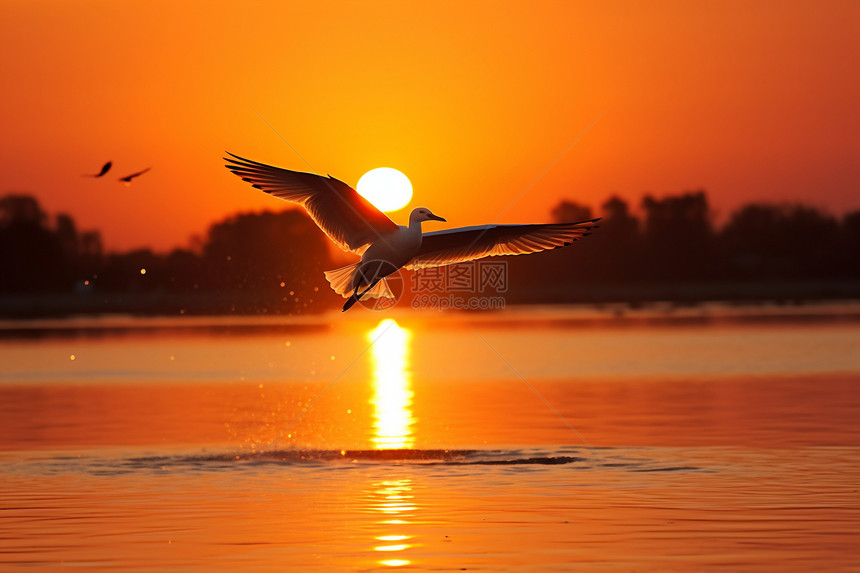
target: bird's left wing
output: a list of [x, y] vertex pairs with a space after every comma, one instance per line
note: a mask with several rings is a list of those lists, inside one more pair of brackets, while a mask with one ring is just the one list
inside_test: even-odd
[[309, 173], [292, 171], [268, 165], [230, 154], [231, 158], [225, 158], [229, 170], [256, 188], [274, 196], [303, 206], [314, 221], [328, 236], [344, 250], [362, 254], [368, 244], [399, 228], [396, 224], [348, 185], [330, 176], [325, 177]]
[[478, 259], [489, 256], [528, 254], [565, 246], [589, 234], [594, 227], [599, 218], [575, 223], [511, 225], [490, 225], [459, 228], [427, 233], [423, 235], [421, 248], [418, 253], [404, 268], [411, 269], [441, 266]]

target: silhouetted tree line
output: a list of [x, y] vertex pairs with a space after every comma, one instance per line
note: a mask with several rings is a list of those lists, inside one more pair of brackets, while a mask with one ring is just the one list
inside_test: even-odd
[[[304, 213], [294, 211], [239, 214], [212, 225], [205, 239], [195, 249], [177, 249], [167, 254], [157, 254], [148, 249], [105, 254], [98, 232], [79, 232], [70, 216], [60, 214], [52, 220], [32, 196], [10, 195], [0, 200], [0, 295], [4, 295], [8, 303], [0, 308], [6, 314], [44, 314], [63, 306], [84, 312], [247, 313], [293, 313], [320, 309], [326, 305], [323, 288], [328, 288], [322, 271], [333, 268], [327, 245], [328, 240]], [[32, 295], [50, 295], [34, 303]]]
[[[838, 218], [802, 204], [747, 204], [732, 213], [723, 227], [717, 228], [704, 190], [659, 198], [644, 196], [637, 217], [623, 199], [611, 197], [597, 214], [588, 206], [564, 200], [552, 210], [553, 220], [569, 222], [604, 216], [599, 230], [573, 247], [528, 257], [509, 257], [509, 302], [542, 302], [735, 299], [860, 297], [860, 210]], [[244, 313], [293, 313], [338, 307], [342, 301], [329, 290], [322, 271], [338, 266], [331, 260], [327, 239], [302, 211], [239, 214], [214, 224], [196, 247], [159, 254], [146, 250], [105, 254], [98, 231], [79, 231], [71, 217], [62, 213], [51, 219], [34, 197], [10, 194], [0, 199], [0, 311], [5, 315], [74, 312]]]
[[719, 229], [704, 190], [659, 198], [647, 195], [641, 201], [639, 218], [633, 214], [625, 201], [615, 196], [603, 203], [601, 212], [593, 213], [590, 207], [564, 200], [551, 211], [555, 222], [583, 220], [603, 216], [598, 231], [572, 248], [559, 249], [541, 257], [515, 257], [510, 259], [511, 293], [523, 300], [599, 300], [650, 300], [761, 299], [860, 297], [860, 211], [850, 212], [840, 219], [806, 205], [753, 203], [739, 207]]

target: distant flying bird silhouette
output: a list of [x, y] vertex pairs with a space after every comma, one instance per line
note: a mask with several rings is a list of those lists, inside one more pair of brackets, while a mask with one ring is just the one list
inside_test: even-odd
[[328, 237], [344, 250], [362, 255], [359, 262], [324, 273], [334, 292], [348, 299], [342, 309], [346, 311], [365, 296], [372, 298], [396, 298], [384, 278], [400, 268], [415, 269], [448, 265], [492, 256], [528, 254], [569, 245], [580, 238], [589, 235], [599, 218], [572, 223], [509, 225], [486, 225], [423, 233], [420, 223], [431, 220], [447, 222], [426, 208], [418, 207], [411, 212], [408, 226], [399, 226], [348, 185], [332, 177], [288, 170], [245, 159], [228, 152], [226, 168], [253, 186], [274, 196], [303, 206], [314, 221]]
[[103, 176], [110, 170], [112, 166], [112, 162], [108, 161], [102, 166], [101, 171], [97, 174], [90, 174], [82, 175], [85, 177], [89, 177], [98, 178]]
[[126, 186], [129, 186], [134, 178], [138, 177], [143, 174], [149, 171], [152, 167], [149, 167], [141, 171], [131, 174], [121, 178], [118, 181], [125, 183]]

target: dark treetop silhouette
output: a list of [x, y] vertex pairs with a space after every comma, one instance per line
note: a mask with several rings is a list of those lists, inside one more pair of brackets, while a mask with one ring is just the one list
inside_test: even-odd
[[302, 205], [321, 229], [342, 248], [361, 255], [360, 262], [325, 273], [333, 290], [347, 299], [342, 309], [346, 311], [364, 296], [395, 298], [385, 278], [403, 266], [408, 269], [443, 266], [490, 256], [528, 254], [569, 245], [590, 233], [598, 219], [570, 223], [518, 225], [489, 225], [459, 228], [427, 233], [422, 232], [421, 224], [425, 221], [446, 221], [422, 206], [411, 211], [408, 226], [398, 226], [349, 186], [337, 179], [278, 168], [230, 154], [226, 168], [253, 186], [279, 198]]
[[[703, 191], [648, 199], [635, 214], [625, 201], [614, 196], [601, 205], [604, 223], [600, 231], [576, 249], [558, 249], [536, 257], [511, 257], [506, 303], [624, 303], [726, 301], [746, 302], [767, 301], [781, 302], [860, 298], [860, 210], [835, 217], [804, 205], [751, 204], [738, 207], [718, 229], [713, 222], [715, 216]], [[184, 248], [161, 254], [145, 250], [105, 253], [98, 230], [80, 230], [68, 214], [48, 215], [32, 195], [0, 196], [0, 315], [20, 317], [112, 312], [150, 314], [246, 314], [318, 312], [332, 308], [332, 300], [317, 292], [328, 288], [322, 271], [336, 266], [326, 240], [315, 224], [301, 210], [237, 214], [213, 224], [205, 235]], [[592, 217], [592, 208], [564, 200], [553, 209], [552, 218], [558, 221]], [[693, 261], [688, 259], [687, 242], [705, 245]], [[665, 277], [666, 260], [676, 268]], [[403, 295], [419, 296], [422, 290]]]

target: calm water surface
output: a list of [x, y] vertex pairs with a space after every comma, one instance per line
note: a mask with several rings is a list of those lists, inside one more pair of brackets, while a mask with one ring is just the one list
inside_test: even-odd
[[55, 568], [169, 570], [481, 570], [485, 571], [618, 570], [726, 571], [853, 570], [860, 568], [860, 392], [860, 322], [855, 306], [816, 312], [693, 310], [668, 314], [530, 310], [491, 315], [362, 314], [304, 319], [109, 319], [0, 323], [0, 569]]

